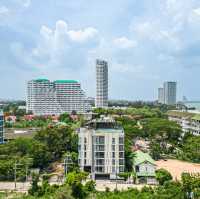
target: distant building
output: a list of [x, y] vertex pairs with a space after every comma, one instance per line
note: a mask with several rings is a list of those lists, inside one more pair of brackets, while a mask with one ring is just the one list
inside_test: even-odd
[[164, 89], [162, 88], [158, 88], [158, 103], [159, 103], [163, 104], [164, 102]]
[[31, 111], [35, 115], [58, 115], [65, 112], [67, 113], [71, 113], [72, 111], [76, 111], [78, 113], [84, 113], [91, 110], [91, 106], [86, 102], [86, 98], [84, 93], [79, 82], [74, 80], [57, 80], [53, 82], [51, 82], [47, 79], [35, 79], [37, 80], [32, 80], [28, 82], [27, 89], [27, 112]]
[[163, 87], [164, 88], [159, 88], [158, 91], [158, 102], [162, 104], [171, 105], [176, 105], [177, 91], [177, 83], [175, 82], [164, 82]]
[[90, 172], [94, 178], [115, 179], [118, 173], [124, 172], [124, 131], [122, 127], [117, 125], [117, 124], [112, 118], [102, 117], [99, 119], [93, 120], [84, 127], [80, 129], [79, 136], [79, 142], [78, 146], [79, 154], [79, 164], [81, 169]]
[[168, 118], [171, 122], [172, 121], [176, 122], [178, 124], [182, 127], [182, 131], [185, 133], [188, 132], [196, 136], [200, 136], [200, 113], [196, 113], [183, 111], [169, 111], [167, 112]]
[[106, 61], [97, 59], [96, 62], [96, 92], [95, 107], [98, 108], [107, 108], [108, 106], [108, 63]]
[[175, 82], [164, 82], [164, 104], [171, 105], [175, 105], [176, 103], [177, 87], [177, 83]]
[[4, 118], [3, 111], [0, 110], [0, 144], [3, 144], [4, 142]]
[[146, 184], [156, 184], [157, 182], [155, 176], [156, 176], [155, 174], [156, 166], [155, 162], [148, 153], [145, 153], [139, 150], [137, 151], [136, 152], [136, 157], [134, 159], [134, 170], [136, 173], [137, 183]]

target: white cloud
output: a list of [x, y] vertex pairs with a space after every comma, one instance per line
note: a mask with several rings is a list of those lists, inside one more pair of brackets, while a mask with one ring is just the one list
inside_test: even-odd
[[81, 30], [77, 30], [69, 29], [68, 24], [62, 20], [57, 20], [56, 24], [54, 29], [47, 26], [43, 25], [40, 30], [40, 36], [36, 48], [32, 49], [31, 53], [32, 59], [38, 61], [39, 65], [45, 65], [46, 68], [53, 67], [62, 67], [67, 65], [67, 64], [76, 66], [80, 65], [84, 65], [84, 63], [88, 59], [88, 55], [91, 50], [95, 49], [98, 45], [98, 41], [99, 37], [95, 37], [98, 35], [98, 31], [94, 28], [90, 27], [87, 27]]
[[61, 37], [70, 40], [74, 42], [82, 43], [87, 42], [93, 39], [97, 36], [98, 32], [95, 28], [91, 27], [86, 28], [82, 30], [70, 30], [68, 29], [68, 25], [65, 21], [61, 20], [56, 21], [56, 25], [55, 30], [53, 30], [48, 27], [44, 25], [42, 26], [40, 31], [41, 35], [47, 39], [59, 40]]
[[113, 43], [115, 43], [113, 44], [119, 48], [125, 49], [129, 48], [133, 48], [133, 47], [137, 46], [137, 42], [129, 39], [125, 37], [122, 37], [114, 39]]
[[200, 8], [195, 8], [197, 9], [193, 9], [193, 13], [199, 16], [200, 16]]
[[5, 6], [1, 6], [0, 9], [0, 17], [2, 15], [3, 16], [8, 14], [9, 13], [9, 9]]
[[19, 4], [19, 5], [24, 7], [27, 8], [31, 5], [31, 0], [15, 0], [15, 2]]
[[31, 5], [31, 0], [23, 0], [23, 6], [27, 8]]
[[89, 40], [90, 39], [94, 38], [98, 33], [98, 32], [95, 28], [89, 27], [88, 28], [81, 30], [77, 30], [79, 31], [72, 30], [68, 31], [68, 34], [71, 40], [73, 41], [80, 42], [84, 42]]

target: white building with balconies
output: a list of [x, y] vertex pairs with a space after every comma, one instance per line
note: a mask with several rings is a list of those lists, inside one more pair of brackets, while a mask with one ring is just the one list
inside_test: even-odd
[[124, 131], [122, 127], [117, 125], [117, 124], [114, 120], [110, 118], [102, 117], [102, 118], [89, 122], [86, 126], [80, 129], [79, 138], [79, 164], [81, 169], [91, 173], [93, 178], [115, 179], [117, 174], [124, 172]]

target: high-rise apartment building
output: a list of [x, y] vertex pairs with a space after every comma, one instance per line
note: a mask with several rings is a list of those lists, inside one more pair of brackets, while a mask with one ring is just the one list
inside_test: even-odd
[[4, 143], [4, 120], [3, 111], [0, 110], [0, 144]]
[[86, 102], [86, 98], [84, 93], [79, 82], [74, 80], [57, 80], [53, 82], [52, 82], [47, 79], [35, 79], [37, 80], [32, 80], [28, 82], [27, 91], [27, 112], [31, 111], [36, 115], [58, 115], [65, 112], [67, 113], [71, 113], [72, 111], [76, 111], [78, 113], [84, 113], [90, 110], [91, 110], [91, 106]]
[[164, 82], [163, 87], [164, 88], [159, 88], [158, 91], [158, 102], [162, 104], [173, 105], [177, 104], [176, 103], [177, 87], [177, 83], [175, 82]]
[[118, 173], [124, 172], [124, 132], [123, 128], [116, 123], [112, 118], [102, 117], [99, 119], [93, 120], [84, 127], [80, 129], [79, 136], [79, 142], [78, 146], [79, 154], [79, 164], [81, 169], [91, 173], [94, 178], [104, 178], [111, 179], [115, 178]]
[[176, 97], [177, 87], [177, 83], [175, 82], [164, 82], [164, 104], [171, 105], [175, 105], [176, 103]]
[[158, 88], [158, 103], [159, 103], [163, 104], [164, 102], [164, 89], [162, 88]]
[[108, 107], [108, 63], [106, 61], [97, 59], [96, 62], [96, 92], [95, 107], [100, 108], [104, 108]]

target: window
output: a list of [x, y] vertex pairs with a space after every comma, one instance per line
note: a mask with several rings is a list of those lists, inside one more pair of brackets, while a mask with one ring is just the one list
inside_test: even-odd
[[104, 152], [95, 152], [95, 158], [104, 158]]
[[100, 166], [96, 166], [95, 169], [96, 172], [103, 173], [104, 171], [104, 167]]
[[115, 138], [112, 138], [112, 144], [115, 144]]
[[104, 140], [104, 136], [97, 136], [96, 139], [96, 144], [104, 144], [105, 138]]
[[115, 159], [112, 159], [112, 165], [115, 165]]
[[119, 168], [119, 172], [124, 172], [124, 167], [120, 166]]
[[119, 151], [124, 151], [124, 146], [123, 145], [119, 145]]
[[95, 149], [97, 150], [95, 151], [104, 151], [104, 145], [96, 145]]
[[112, 145], [112, 151], [115, 151], [115, 145]]
[[124, 165], [124, 159], [119, 159], [119, 165]]
[[124, 144], [124, 138], [123, 137], [119, 137], [119, 144]]
[[115, 158], [115, 152], [112, 152], [112, 158]]
[[119, 158], [124, 158], [124, 152], [119, 152]]
[[96, 161], [96, 165], [98, 166], [101, 165], [99, 166], [104, 166], [104, 159], [97, 159]]

